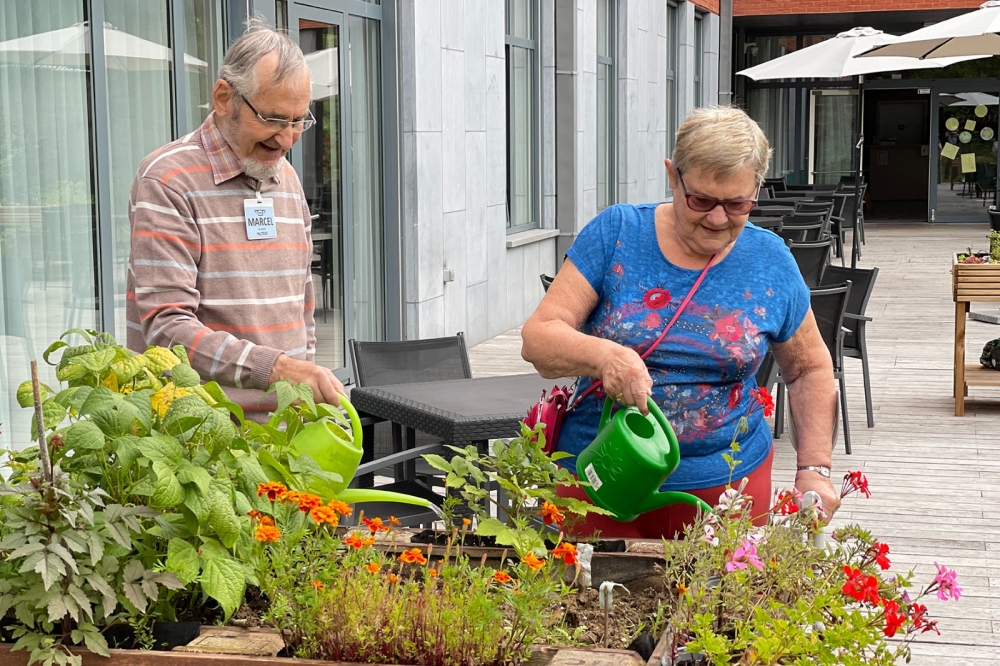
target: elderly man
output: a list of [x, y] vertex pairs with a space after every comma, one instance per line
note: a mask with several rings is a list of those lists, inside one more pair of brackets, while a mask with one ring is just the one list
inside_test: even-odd
[[283, 156], [315, 121], [310, 112], [310, 73], [302, 52], [291, 39], [254, 20], [245, 34], [230, 47], [213, 90], [214, 111], [196, 131], [163, 147], [146, 158], [140, 166], [130, 194], [131, 251], [127, 291], [128, 347], [140, 352], [150, 345], [183, 345], [203, 379], [218, 381], [251, 418], [262, 418], [275, 404], [262, 391], [280, 379], [310, 384], [317, 399], [336, 405], [345, 389], [330, 370], [313, 363], [315, 349], [314, 300], [310, 266], [312, 251], [309, 210], [297, 175]]

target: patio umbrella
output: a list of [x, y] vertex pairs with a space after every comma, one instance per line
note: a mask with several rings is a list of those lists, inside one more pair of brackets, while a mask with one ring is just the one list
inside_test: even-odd
[[860, 57], [864, 59], [891, 56], [902, 56], [922, 59], [961, 56], [985, 56], [1000, 55], [1000, 21], [1000, 0], [987, 0], [978, 9], [917, 30], [900, 37], [890, 44], [874, 46]]
[[[83, 61], [81, 57], [90, 54], [90, 39], [88, 22], [82, 22], [69, 27], [6, 41], [0, 43], [0, 63], [17, 64], [34, 67], [80, 67]], [[171, 48], [139, 37], [118, 29], [109, 23], [104, 23], [105, 56], [108, 67], [123, 70], [165, 70], [173, 60]], [[208, 63], [185, 53], [184, 60], [187, 69], [206, 68]]]
[[[826, 78], [839, 79], [847, 77], [856, 77], [858, 88], [858, 109], [854, 135], [858, 137], [854, 154], [855, 187], [857, 192], [860, 188], [861, 172], [860, 150], [863, 144], [863, 133], [861, 122], [863, 112], [862, 75], [877, 72], [943, 67], [954, 63], [985, 56], [969, 56], [921, 60], [910, 57], [885, 57], [860, 59], [856, 56], [869, 50], [876, 46], [894, 43], [899, 38], [869, 27], [855, 27], [832, 38], [736, 73], [757, 81], [764, 80], [799, 78]], [[856, 267], [859, 251], [859, 245], [855, 238], [852, 253], [852, 267]], [[855, 215], [856, 221], [862, 205], [861, 198], [857, 197]]]
[[[996, 106], [1000, 100], [997, 96], [979, 92], [972, 92], [968, 93], [957, 93], [953, 95], [957, 100], [946, 104], [948, 106]], [[944, 99], [947, 95], [939, 95], [939, 99]]]
[[311, 77], [311, 99], [316, 100], [329, 98], [338, 95], [339, 67], [338, 47], [334, 47], [307, 54], [305, 58], [309, 66]]

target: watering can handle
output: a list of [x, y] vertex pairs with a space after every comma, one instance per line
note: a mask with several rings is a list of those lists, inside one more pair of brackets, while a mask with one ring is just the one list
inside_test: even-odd
[[[650, 412], [670, 439], [675, 446], [676, 436], [671, 425], [654, 400], [651, 396], [647, 396], [647, 405]], [[614, 402], [610, 396], [606, 397], [599, 424], [598, 431], [604, 428], [611, 415], [611, 410]]]
[[347, 414], [351, 425], [352, 435], [352, 439], [357, 446], [362, 446], [362, 427], [359, 415], [357, 411], [349, 401], [345, 395], [339, 395], [339, 404]]

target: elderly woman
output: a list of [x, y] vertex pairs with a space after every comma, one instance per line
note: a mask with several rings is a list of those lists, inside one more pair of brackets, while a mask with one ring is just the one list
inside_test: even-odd
[[[610, 206], [583, 228], [547, 294], [523, 328], [522, 356], [546, 378], [580, 376], [573, 409], [566, 416], [557, 445], [558, 450], [578, 455], [595, 437], [605, 395], [646, 412], [650, 394], [675, 429], [681, 445], [681, 463], [662, 489], [688, 491], [715, 505], [731, 476], [725, 459], [740, 417], [749, 414], [748, 431], [739, 436], [739, 463], [732, 475], [734, 487], [747, 478], [746, 492], [757, 500], [755, 515], [764, 514], [771, 495], [772, 442], [769, 428], [760, 411], [749, 412], [756, 372], [770, 345], [787, 386], [797, 443], [796, 489], [817, 492], [829, 517], [840, 502], [829, 478], [836, 400], [831, 359], [810, 309], [810, 294], [790, 253], [778, 236], [747, 223], [772, 152], [762, 131], [748, 115], [736, 108], [704, 108], [695, 110], [678, 130], [674, 156], [664, 161], [673, 193], [673, 203]], [[671, 537], [694, 517], [690, 505], [674, 505], [644, 514], [629, 524], [597, 515], [576, 528], [578, 533], [641, 538]], [[644, 360], [641, 356], [656, 340], [690, 293], [690, 299], [662, 341]], [[597, 380], [603, 381], [603, 389], [583, 394]], [[575, 473], [574, 457], [562, 461]], [[692, 295], [691, 291], [704, 270], [704, 278]], [[582, 490], [573, 489], [573, 496], [587, 498]]]

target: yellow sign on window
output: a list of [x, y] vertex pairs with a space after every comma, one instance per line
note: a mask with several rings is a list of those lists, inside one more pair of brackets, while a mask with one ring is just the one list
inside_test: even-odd
[[961, 155], [961, 169], [962, 173], [972, 173], [976, 171], [976, 159], [974, 153], [965, 153]]
[[972, 120], [967, 120], [965, 124], [964, 129], [968, 131], [974, 131], [976, 127], [976, 121]]
[[959, 149], [957, 145], [950, 143], [946, 143], [942, 149], [941, 156], [950, 160], [954, 160], [958, 153]]

